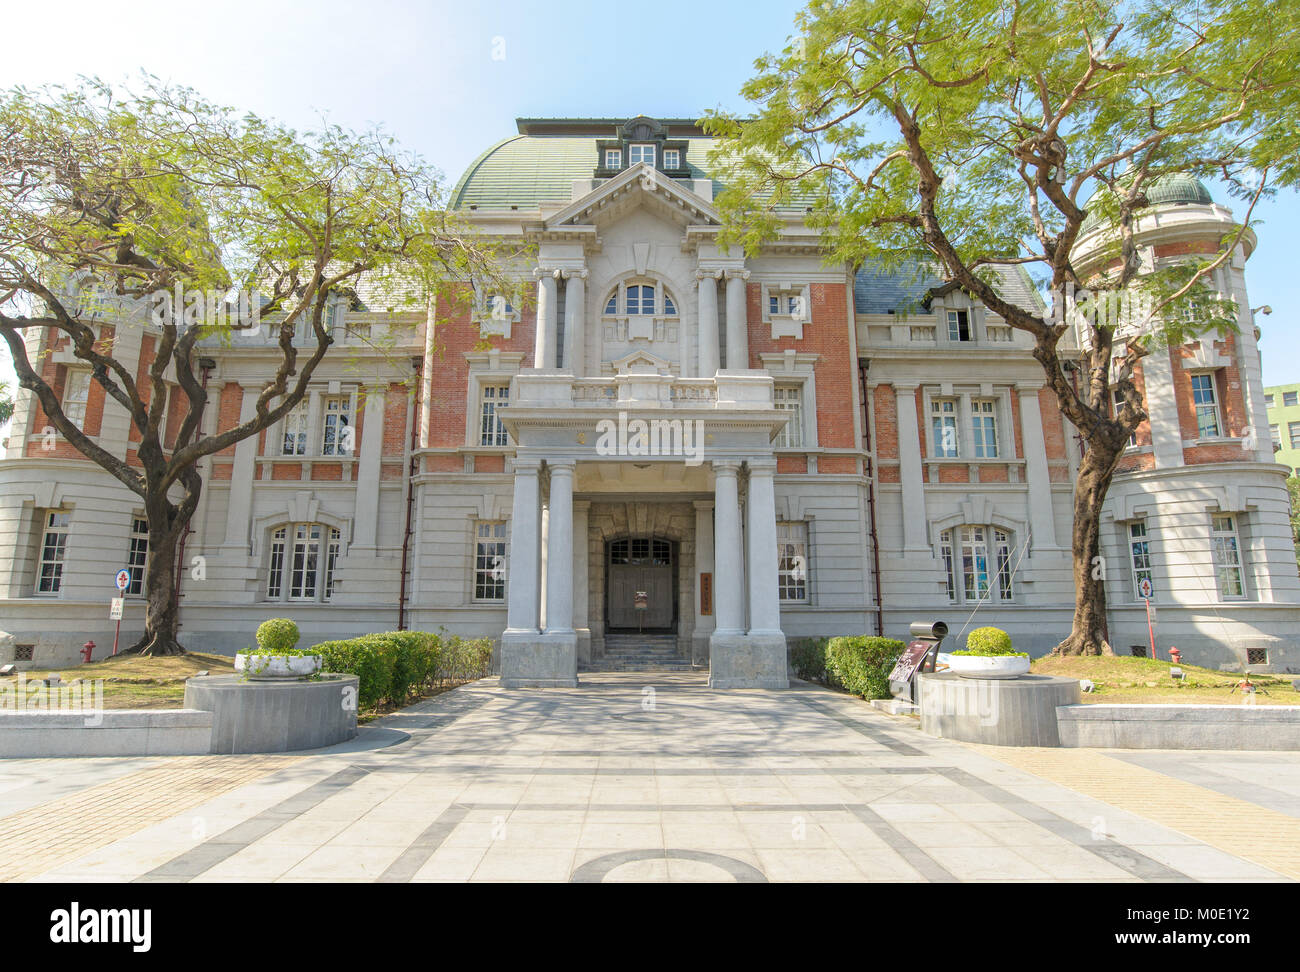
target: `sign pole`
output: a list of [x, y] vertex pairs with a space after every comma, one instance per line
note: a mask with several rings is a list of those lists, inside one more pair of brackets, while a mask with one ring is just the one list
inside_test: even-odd
[[129, 569], [123, 568], [116, 573], [115, 582], [119, 597], [113, 599], [110, 612], [116, 621], [114, 641], [112, 655], [116, 656], [118, 652], [118, 646], [120, 634], [121, 619], [124, 612], [124, 595], [131, 582], [131, 573]]

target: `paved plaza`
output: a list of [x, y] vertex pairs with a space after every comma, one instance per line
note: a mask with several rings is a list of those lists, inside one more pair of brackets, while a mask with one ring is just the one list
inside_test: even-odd
[[701, 881], [1282, 881], [1300, 878], [1300, 767], [1292, 754], [1012, 749], [973, 746], [925, 737], [912, 720], [885, 715], [859, 699], [797, 682], [790, 691], [711, 691], [698, 674], [586, 674], [579, 689], [508, 691], [489, 678], [429, 700], [368, 726], [352, 744], [311, 755], [0, 760], [0, 880], [150, 882]]

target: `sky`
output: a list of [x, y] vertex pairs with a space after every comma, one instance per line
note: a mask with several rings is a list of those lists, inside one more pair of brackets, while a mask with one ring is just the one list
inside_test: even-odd
[[[739, 92], [760, 53], [783, 48], [801, 3], [794, 0], [659, 0], [637, 3], [369, 0], [294, 2], [234, 0], [198, 5], [132, 0], [129, 16], [106, 16], [102, 1], [12, 4], [5, 14], [9, 42], [0, 61], [0, 87], [74, 82], [78, 75], [95, 75], [115, 83], [146, 72], [194, 88], [213, 101], [309, 128], [323, 115], [351, 129], [380, 124], [443, 171], [450, 185], [486, 147], [515, 132], [516, 117], [697, 117], [710, 108], [745, 111]], [[1300, 381], [1300, 344], [1295, 333], [1300, 277], [1293, 267], [1300, 222], [1300, 195], [1290, 192], [1257, 207], [1259, 246], [1246, 268], [1250, 306], [1270, 305], [1274, 313], [1258, 316], [1266, 386]], [[14, 381], [8, 360], [0, 361], [0, 380]]]

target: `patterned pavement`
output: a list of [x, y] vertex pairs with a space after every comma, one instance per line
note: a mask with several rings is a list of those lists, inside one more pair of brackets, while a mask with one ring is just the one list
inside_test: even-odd
[[[1300, 773], [1291, 754], [1024, 750], [972, 746], [926, 737], [907, 719], [888, 716], [842, 694], [803, 684], [785, 692], [712, 692], [698, 674], [588, 674], [573, 690], [505, 691], [489, 678], [411, 707], [366, 729], [361, 744], [310, 755], [107, 760], [0, 760], [0, 879], [79, 882], [546, 881], [1283, 881], [1300, 877]], [[385, 748], [364, 748], [386, 736], [402, 740]]]

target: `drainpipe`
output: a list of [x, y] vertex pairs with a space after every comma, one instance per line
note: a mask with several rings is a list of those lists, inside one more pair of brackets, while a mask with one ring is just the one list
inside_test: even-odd
[[[193, 531], [192, 517], [178, 543], [176, 561], [176, 577], [173, 589], [173, 607], [177, 615], [177, 627], [178, 631], [183, 625], [180, 619], [180, 601], [183, 596], [182, 592], [183, 580], [185, 572], [185, 560], [184, 556], [186, 540]], [[217, 366], [215, 360], [210, 358], [200, 358], [199, 363], [201, 374], [201, 386], [206, 395], [210, 372]], [[200, 427], [196, 428], [194, 441], [198, 441], [202, 437], [201, 422]]]
[[409, 550], [413, 524], [414, 484], [419, 458], [416, 454], [418, 446], [418, 433], [420, 421], [423, 358], [412, 357], [411, 362], [416, 375], [414, 405], [410, 412], [409, 422], [411, 431], [408, 458], [407, 495], [406, 500], [405, 525], [403, 536], [399, 588], [399, 604], [398, 630], [406, 630], [407, 581], [409, 570]]
[[879, 549], [877, 526], [874, 475], [874, 458], [870, 430], [870, 418], [868, 402], [867, 374], [869, 359], [859, 359], [858, 365], [864, 451], [868, 454], [864, 459], [868, 490], [868, 511], [869, 531], [873, 564], [873, 582], [877, 635], [883, 637], [883, 609]]

